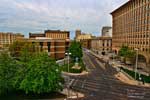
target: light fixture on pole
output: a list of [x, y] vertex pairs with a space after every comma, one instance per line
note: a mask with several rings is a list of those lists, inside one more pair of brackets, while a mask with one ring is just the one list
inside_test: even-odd
[[[68, 59], [68, 74], [70, 72], [69, 65], [69, 56], [72, 54], [69, 52], [64, 54], [67, 55]], [[68, 92], [68, 95], [67, 95], [69, 99], [69, 93], [70, 95], [69, 90], [69, 86], [70, 88], [69, 84], [70, 78], [68, 75], [68, 84], [67, 88]]]
[[139, 49], [137, 48], [135, 48], [136, 52], [136, 60], [135, 73], [135, 80], [137, 76], [137, 72], [138, 60], [138, 53]]

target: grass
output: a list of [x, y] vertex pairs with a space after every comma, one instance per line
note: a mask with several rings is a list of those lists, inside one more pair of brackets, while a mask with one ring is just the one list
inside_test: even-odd
[[[122, 70], [132, 77], [135, 78], [135, 72], [124, 68], [122, 66], [121, 69]], [[140, 77], [145, 81], [143, 82], [150, 83], [150, 76], [145, 76], [147, 75], [140, 74]], [[138, 74], [137, 72], [136, 77], [137, 75], [136, 80], [141, 81], [143, 80], [139, 80], [139, 72]]]

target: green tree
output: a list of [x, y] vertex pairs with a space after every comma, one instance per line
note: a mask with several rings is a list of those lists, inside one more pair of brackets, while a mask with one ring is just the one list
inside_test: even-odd
[[79, 59], [80, 60], [81, 60], [83, 55], [81, 43], [79, 42], [74, 41], [72, 42], [71, 43], [71, 44], [69, 48], [69, 52], [71, 52], [71, 57], [75, 62], [75, 58], [78, 57]]
[[124, 57], [133, 58], [135, 57], [135, 51], [132, 51], [131, 48], [130, 50], [128, 46], [124, 46], [124, 44], [119, 51], [119, 55]]
[[23, 90], [27, 93], [39, 93], [37, 94], [48, 92], [54, 92], [58, 91], [62, 89], [62, 85], [61, 85], [63, 81], [61, 80], [63, 80], [61, 76], [61, 73], [59, 67], [56, 63], [55, 60], [49, 58], [46, 53], [39, 53], [39, 54], [32, 58], [32, 60], [28, 62], [28, 65], [26, 74], [22, 81], [21, 80], [19, 89]]
[[4, 51], [0, 53], [0, 94], [6, 93], [12, 90], [13, 88], [13, 84], [15, 79], [16, 69], [16, 64], [15, 60], [10, 57], [8, 52], [6, 51]]

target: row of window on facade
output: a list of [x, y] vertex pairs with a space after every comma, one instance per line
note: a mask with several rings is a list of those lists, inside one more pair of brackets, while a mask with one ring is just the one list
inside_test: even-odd
[[[140, 51], [146, 52], [150, 52], [150, 48], [140, 48]], [[139, 47], [131, 47], [132, 50], [136, 50], [134, 49]]]

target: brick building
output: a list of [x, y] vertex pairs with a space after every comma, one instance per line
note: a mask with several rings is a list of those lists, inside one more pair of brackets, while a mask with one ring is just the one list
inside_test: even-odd
[[[135, 50], [135, 48], [138, 48], [139, 54], [139, 62], [145, 62], [146, 64], [146, 68], [149, 69], [150, 69], [150, 1], [148, 0], [129, 0], [129, 1], [117, 9], [112, 12], [112, 16], [113, 22], [112, 20], [113, 26], [113, 37], [112, 41], [113, 47], [112, 45], [114, 51], [118, 52], [122, 45], [127, 45], [133, 50]], [[141, 68], [143, 66], [142, 64]]]
[[43, 38], [36, 38], [34, 39], [28, 39], [27, 41], [31, 43], [36, 43], [34, 44], [38, 45], [38, 47], [39, 51], [43, 51], [48, 53], [49, 56], [56, 59], [56, 60], [61, 59], [63, 59], [65, 56], [65, 51], [66, 53], [69, 47], [69, 40], [61, 39], [57, 39]]
[[43, 33], [39, 33], [41, 34], [35, 33], [29, 33], [29, 38], [28, 42], [30, 42], [35, 43], [39, 45], [40, 51], [44, 51], [47, 52], [49, 56], [58, 60], [59, 59], [63, 59], [65, 56], [65, 52], [67, 52], [69, 47], [70, 41], [70, 32], [68, 31], [52, 30], [47, 30]]
[[25, 38], [23, 37], [25, 36], [19, 33], [16, 34], [12, 33], [8, 33], [10, 32], [6, 33], [0, 32], [0, 48], [2, 48], [7, 47], [15, 41], [21, 39]]

